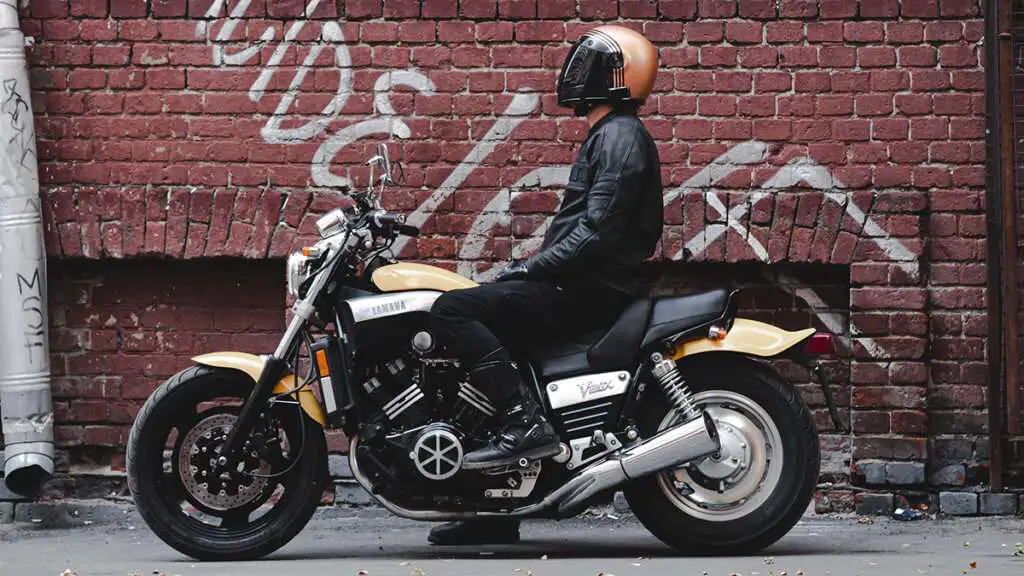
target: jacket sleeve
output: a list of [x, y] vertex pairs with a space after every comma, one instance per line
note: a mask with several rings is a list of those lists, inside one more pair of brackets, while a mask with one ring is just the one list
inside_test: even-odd
[[605, 133], [591, 160], [594, 169], [587, 197], [586, 212], [569, 234], [559, 241], [526, 260], [528, 275], [540, 278], [549, 278], [566, 275], [602, 260], [603, 256], [613, 251], [622, 238], [642, 186], [645, 168], [644, 149], [636, 130], [610, 130]]

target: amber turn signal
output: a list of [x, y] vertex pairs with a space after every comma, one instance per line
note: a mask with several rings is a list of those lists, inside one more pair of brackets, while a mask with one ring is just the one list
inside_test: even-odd
[[725, 338], [727, 334], [727, 331], [717, 326], [713, 326], [709, 329], [708, 338], [712, 340], [721, 340]]

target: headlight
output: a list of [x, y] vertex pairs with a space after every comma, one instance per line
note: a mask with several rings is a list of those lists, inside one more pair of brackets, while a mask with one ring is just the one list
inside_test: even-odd
[[327, 238], [342, 232], [347, 228], [347, 220], [342, 210], [336, 209], [327, 213], [316, 221], [316, 226], [321, 238]]
[[287, 271], [287, 286], [288, 294], [295, 298], [300, 297], [298, 293], [300, 285], [308, 278], [309, 270], [308, 262], [311, 259], [300, 252], [295, 252], [289, 256], [286, 267]]

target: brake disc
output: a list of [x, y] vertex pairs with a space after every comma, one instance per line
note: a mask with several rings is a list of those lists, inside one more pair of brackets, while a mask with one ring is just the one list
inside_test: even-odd
[[187, 433], [181, 444], [178, 455], [178, 467], [180, 479], [187, 492], [198, 502], [211, 509], [223, 511], [239, 508], [258, 499], [267, 488], [269, 481], [265, 476], [270, 475], [271, 465], [255, 451], [247, 447], [239, 463], [239, 469], [217, 472], [216, 461], [219, 455], [219, 450], [236, 419], [236, 415], [221, 413], [204, 418]]

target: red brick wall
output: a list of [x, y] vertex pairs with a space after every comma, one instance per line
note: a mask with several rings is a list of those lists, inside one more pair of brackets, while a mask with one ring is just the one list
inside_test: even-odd
[[385, 204], [424, 225], [424, 236], [403, 246], [405, 255], [486, 276], [500, 262], [537, 247], [537, 230], [557, 204], [557, 185], [587, 128], [553, 102], [553, 80], [571, 39], [602, 21], [614, 21], [643, 30], [658, 46], [662, 65], [654, 95], [642, 112], [660, 146], [668, 201], [661, 259], [771, 265], [809, 264], [845, 266], [852, 351], [849, 367], [852, 459], [912, 460], [933, 466], [986, 457], [984, 398], [983, 76], [979, 1], [972, 0], [443, 0], [403, 1], [266, 0], [36, 1], [24, 12], [23, 29], [36, 41], [30, 49], [32, 93], [48, 222], [48, 248], [53, 258], [86, 257], [102, 270], [107, 261], [154, 254], [187, 261], [216, 255], [253, 259], [283, 256], [311, 231], [315, 215], [336, 204], [338, 184], [365, 185], [365, 158], [390, 131], [392, 154], [404, 162], [406, 183], [386, 196]]
[[189, 366], [191, 355], [220, 350], [236, 350], [258, 354], [274, 347], [284, 327], [283, 263], [279, 260], [241, 260], [190, 262], [156, 259], [87, 261], [77, 260], [50, 260], [50, 327], [57, 444], [69, 453], [68, 463], [83, 471], [92, 466], [123, 468], [124, 448], [131, 424], [145, 399], [164, 379]]

